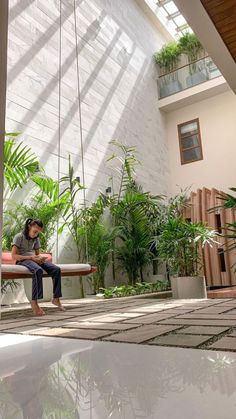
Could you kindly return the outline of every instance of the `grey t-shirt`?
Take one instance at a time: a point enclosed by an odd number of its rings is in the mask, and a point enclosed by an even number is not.
[[[30,256],[35,254],[35,250],[39,249],[40,247],[40,242],[38,237],[37,237],[33,239],[27,239],[24,233],[22,232],[20,233],[19,233],[14,237],[12,243],[12,247],[13,245],[17,246],[18,250],[18,253],[21,255]]]

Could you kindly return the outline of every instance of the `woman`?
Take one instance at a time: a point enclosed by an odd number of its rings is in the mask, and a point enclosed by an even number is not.
[[[39,307],[37,299],[43,299],[43,283],[42,279],[44,270],[52,277],[53,283],[53,296],[52,303],[60,308],[60,310],[65,311],[65,310],[60,301],[60,297],[62,297],[61,290],[61,272],[59,267],[47,261],[46,263],[47,257],[40,255],[40,242],[38,236],[43,230],[43,225],[42,221],[29,218],[25,224],[24,231],[15,236],[12,243],[12,257],[16,262],[16,264],[22,265],[28,268],[28,269],[32,274],[32,297],[31,306],[34,314],[38,316],[44,315],[46,313]]]

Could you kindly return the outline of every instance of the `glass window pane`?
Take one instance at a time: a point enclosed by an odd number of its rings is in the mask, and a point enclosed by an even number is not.
[[[200,147],[197,147],[197,148],[189,150],[183,151],[183,159],[185,163],[192,161],[198,160],[201,159],[201,151]]]
[[[180,130],[181,134],[184,134],[188,133],[197,132],[198,128],[197,121],[194,121],[194,122],[181,126]]]
[[[192,136],[185,138],[184,137],[181,141],[182,148],[183,150],[191,147],[198,146],[199,144],[199,142],[198,135],[192,135]]]
[[[170,2],[166,3],[164,7],[165,7],[165,8],[169,14],[172,14],[178,11],[178,9],[174,2],[171,0]]]
[[[179,16],[173,19],[177,26],[181,26],[187,23],[185,19],[182,15]]]

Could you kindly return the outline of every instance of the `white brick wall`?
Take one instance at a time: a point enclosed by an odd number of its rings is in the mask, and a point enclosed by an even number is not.
[[[167,193],[169,186],[169,174],[165,136],[165,125],[157,107],[156,71],[152,59],[153,54],[165,41],[134,0],[77,0],[78,38],[81,88],[85,174],[87,189],[87,197],[90,201],[97,196],[98,190],[106,188],[108,170],[105,166],[106,159],[112,152],[108,142],[114,138],[132,145],[136,145],[143,165],[138,171],[138,180],[145,188],[155,193]],[[23,132],[25,141],[35,150],[49,175],[57,178],[58,162],[58,62],[59,40],[59,0],[10,0],[9,29],[9,50],[7,108],[7,131],[19,130]],[[74,27],[72,0],[63,0],[62,53],[62,96],[61,100],[62,120],[61,154],[60,158],[61,174],[66,173],[70,152],[77,174],[81,176],[81,158],[78,111]]]

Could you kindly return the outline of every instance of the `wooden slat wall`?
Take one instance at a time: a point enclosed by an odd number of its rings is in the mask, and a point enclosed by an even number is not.
[[[201,2],[215,26],[217,30],[225,44],[235,61],[236,61],[236,0],[201,0]]]
[[[218,252],[218,248],[225,248],[225,242],[227,245],[227,239],[218,236],[217,241],[221,244],[215,245],[211,248],[208,245],[203,252],[204,270],[207,286],[227,286],[236,285],[236,275],[232,266],[236,261],[236,251],[232,252],[224,253],[226,272],[221,272],[221,267],[220,258]],[[208,212],[208,210],[219,205],[222,205],[222,201],[218,197],[222,192],[212,189],[203,188],[202,190],[198,188],[197,192],[192,192],[190,197],[191,207],[184,212],[184,217],[190,219],[194,222],[200,222],[198,221],[206,222],[208,226],[212,227],[213,229],[217,230],[216,212]],[[222,228],[228,223],[235,222],[236,213],[230,209],[217,211],[220,215]]]

